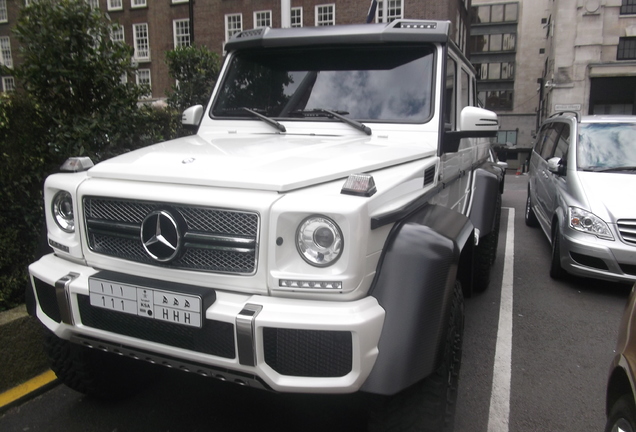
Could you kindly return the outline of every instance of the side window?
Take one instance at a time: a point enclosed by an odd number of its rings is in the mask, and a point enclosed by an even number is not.
[[[463,69],[461,71],[461,78],[460,83],[461,87],[460,92],[460,100],[459,113],[465,107],[470,105],[470,82],[468,73]]]
[[[450,56],[447,60],[446,78],[445,107],[444,120],[446,130],[456,130],[456,125],[455,121],[456,115],[456,95],[455,91],[456,63]]]
[[[542,148],[540,153],[542,158],[546,160],[552,157],[558,137],[558,133],[561,128],[561,124],[550,124],[546,130],[546,132]]]
[[[568,124],[564,124],[558,139],[554,153],[553,157],[558,157],[564,160],[564,164],[566,158],[570,143],[570,127]]]

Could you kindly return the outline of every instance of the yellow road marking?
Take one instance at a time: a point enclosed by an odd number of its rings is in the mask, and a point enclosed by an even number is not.
[[[16,401],[34,391],[50,383],[56,379],[56,375],[50,370],[43,373],[20,385],[0,394],[0,408],[4,407]]]

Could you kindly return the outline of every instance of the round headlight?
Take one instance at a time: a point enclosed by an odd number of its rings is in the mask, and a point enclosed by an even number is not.
[[[73,202],[70,193],[63,191],[59,191],[54,197],[52,201],[52,215],[57,225],[65,232],[70,233],[74,232],[74,221]]]
[[[323,267],[333,264],[340,257],[343,247],[343,237],[341,231],[334,221],[324,216],[311,216],[303,221],[299,226],[297,232],[296,245],[300,254],[305,261],[314,266]]]

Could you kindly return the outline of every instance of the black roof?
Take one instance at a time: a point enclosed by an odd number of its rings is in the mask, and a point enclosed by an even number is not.
[[[343,44],[370,44],[404,42],[410,43],[427,42],[437,42],[446,43],[449,39],[450,21],[418,20],[400,19],[387,24],[365,24],[288,28],[284,29],[267,27],[243,31],[235,35],[225,45],[226,51],[249,48],[294,47]]]

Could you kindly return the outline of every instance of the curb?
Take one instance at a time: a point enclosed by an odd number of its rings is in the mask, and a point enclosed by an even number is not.
[[[0,366],[2,370],[0,377],[0,402],[0,412],[7,405],[12,403],[7,399],[11,394],[21,400],[27,397],[28,393],[35,391],[39,388],[34,386],[31,380],[42,375],[48,371],[48,362],[43,347],[42,330],[38,321],[27,314],[25,304],[11,310],[0,312]],[[19,388],[21,392],[13,393]],[[27,393],[22,393],[27,389]],[[49,384],[45,383],[39,386]]]

